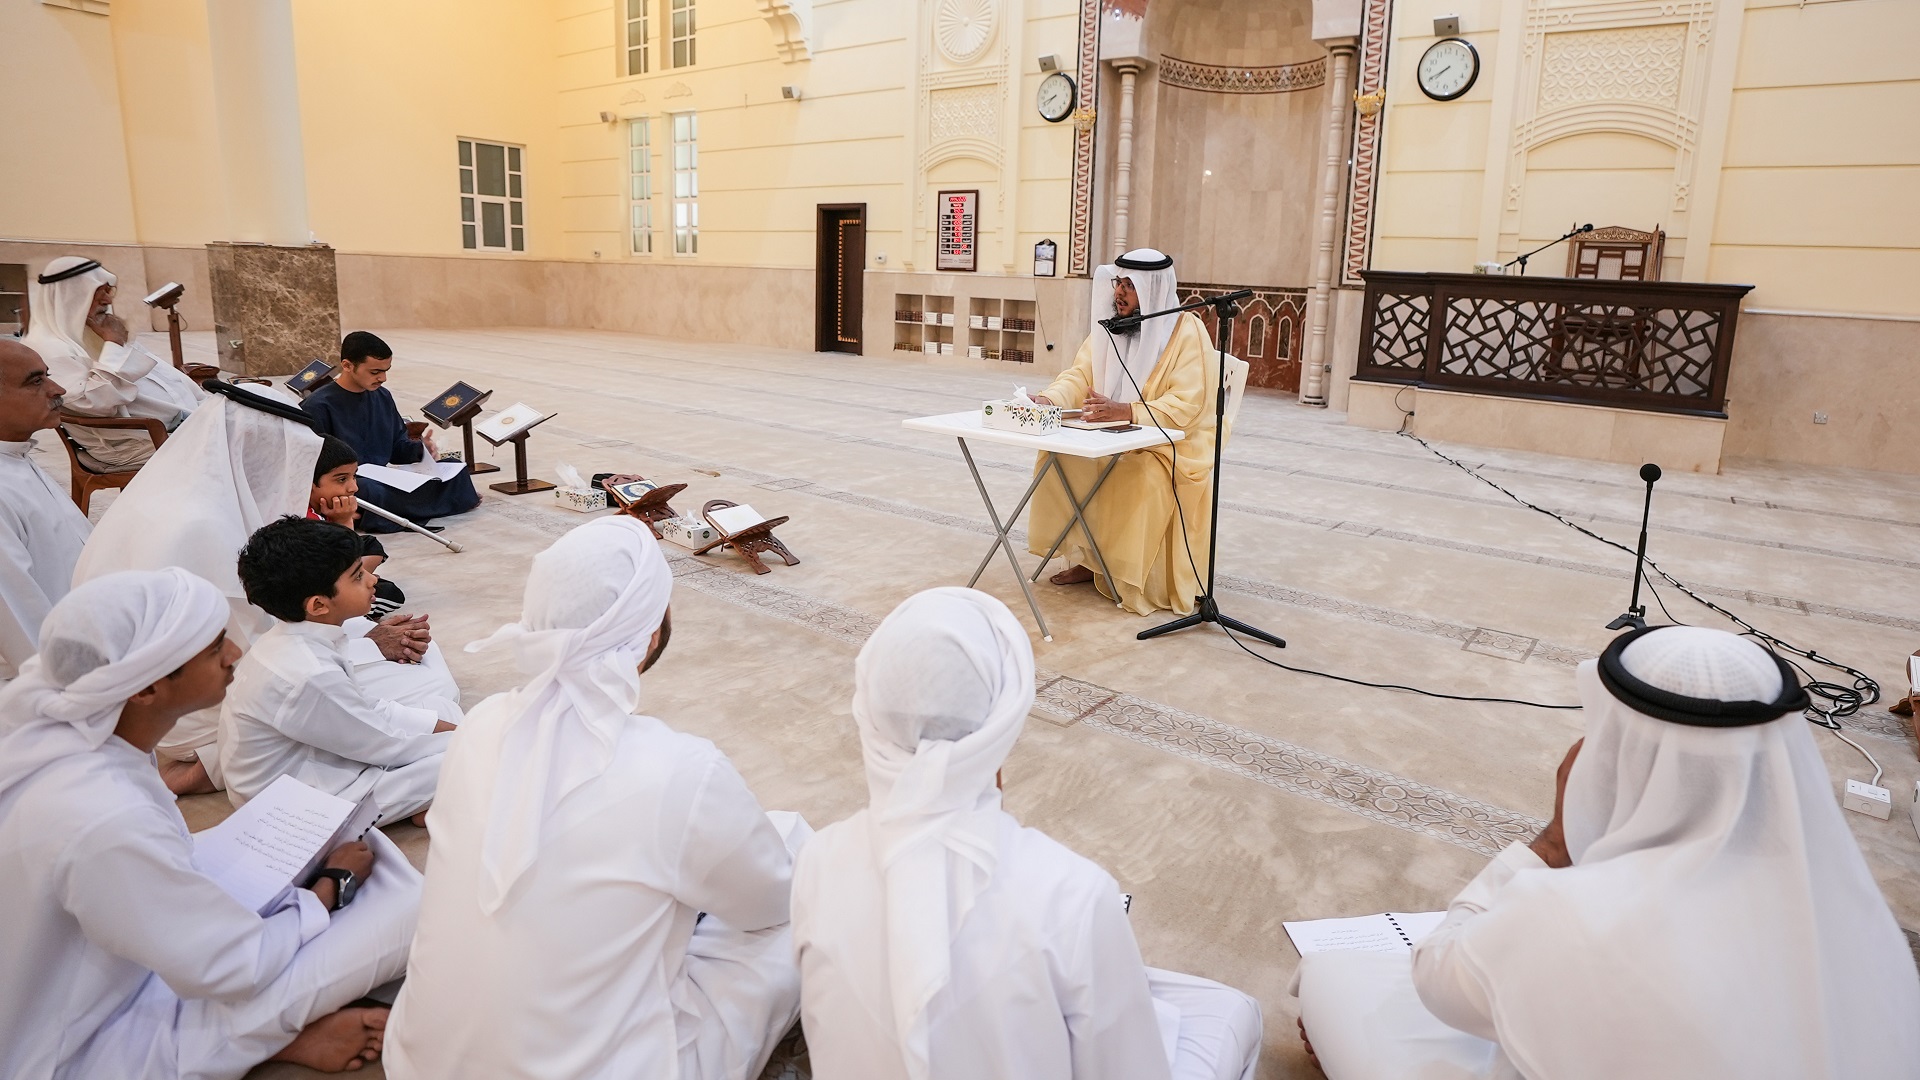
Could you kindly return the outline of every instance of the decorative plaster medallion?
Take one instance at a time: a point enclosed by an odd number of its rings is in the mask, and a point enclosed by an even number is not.
[[[957,64],[971,63],[982,54],[994,35],[998,0],[940,0],[934,19],[935,42],[943,56]]]
[[[1539,102],[1540,111],[1600,101],[1642,103],[1671,109],[1678,107],[1687,28],[1683,22],[1666,25],[1555,33],[1545,35],[1545,61],[1541,68]]]
[[[686,97],[692,95],[692,90],[687,84],[679,82],[669,85],[665,97],[670,98]]]

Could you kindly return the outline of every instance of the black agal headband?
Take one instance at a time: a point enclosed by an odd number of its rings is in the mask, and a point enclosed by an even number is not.
[[[206,380],[201,384],[205,390],[225,396],[241,405],[295,422],[313,430],[318,430],[313,418],[298,407],[252,392],[233,384],[215,378]]]
[[[1598,659],[1598,675],[1610,694],[1637,712],[1683,725],[1726,728],[1757,725],[1809,708],[1810,698],[1791,667],[1773,653],[1767,653],[1780,670],[1783,685],[1779,698],[1773,702],[1737,701],[1687,697],[1645,683],[1628,672],[1622,660],[1625,649],[1643,636],[1668,627],[1657,625],[1631,631],[1616,638]]]
[[[1126,254],[1114,259],[1114,266],[1121,269],[1143,271],[1153,271],[1169,269],[1174,264],[1171,256],[1163,256],[1157,260],[1149,259],[1135,259]]]
[[[46,285],[76,277],[101,267],[100,262],[93,260],[87,260],[56,273],[38,275],[37,280],[39,284]]]

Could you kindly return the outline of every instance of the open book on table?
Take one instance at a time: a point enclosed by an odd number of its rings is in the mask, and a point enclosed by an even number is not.
[[[323,792],[284,774],[221,823],[194,835],[193,865],[247,907],[264,915],[275,908],[291,889],[305,886],[336,847],[360,838],[374,825],[379,812],[370,793],[357,803]]]
[[[1285,922],[1284,927],[1301,956],[1316,952],[1355,951],[1411,953],[1412,947],[1443,922],[1446,912],[1384,913],[1357,917]]]

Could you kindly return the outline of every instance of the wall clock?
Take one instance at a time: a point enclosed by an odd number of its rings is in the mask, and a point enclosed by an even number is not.
[[[1429,97],[1438,101],[1449,101],[1462,97],[1474,84],[1480,71],[1480,59],[1472,44],[1459,37],[1440,39],[1426,50],[1417,65],[1417,79],[1420,89]]]
[[[1075,106],[1077,88],[1072,78],[1063,72],[1054,72],[1040,82],[1036,96],[1036,107],[1043,118],[1052,123],[1058,123],[1072,115]]]

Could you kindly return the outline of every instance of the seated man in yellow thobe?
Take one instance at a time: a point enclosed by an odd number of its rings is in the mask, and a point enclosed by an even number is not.
[[[1152,249],[1135,249],[1094,271],[1092,331],[1073,362],[1035,401],[1081,409],[1087,421],[1130,420],[1133,424],[1185,431],[1183,440],[1123,454],[1085,514],[1111,578],[1104,578],[1083,533],[1075,527],[1059,551],[1072,565],[1049,579],[1058,586],[1093,582],[1101,593],[1135,614],[1146,615],[1163,608],[1182,615],[1192,612],[1207,568],[1218,365],[1208,330],[1192,312],[1148,321],[1130,332],[1109,334],[1098,322],[1112,316],[1164,310],[1179,304],[1172,258]],[[1059,482],[1045,482],[1033,495],[1028,537],[1031,552],[1043,556],[1071,519],[1071,507]],[[1058,460],[1075,492],[1085,497],[1106,461],[1062,456]]]

